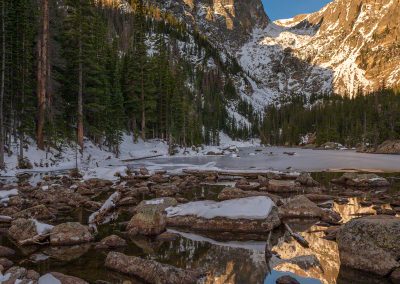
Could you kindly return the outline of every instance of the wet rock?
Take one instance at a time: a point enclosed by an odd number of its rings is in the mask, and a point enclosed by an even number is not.
[[[287,275],[279,277],[276,281],[276,284],[299,284],[301,283],[297,281],[297,280],[292,277],[288,275]]]
[[[319,183],[313,179],[309,173],[301,173],[300,176],[297,177],[296,181],[302,185],[305,186],[310,187],[319,186]]]
[[[10,260],[6,258],[0,258],[0,264],[4,269],[5,270],[6,270],[13,266],[14,263]]]
[[[24,219],[32,218],[40,220],[46,220],[54,218],[54,215],[50,212],[46,206],[42,205],[38,205],[24,210],[14,214],[12,217],[15,219],[20,218],[26,218]]]
[[[90,242],[94,239],[90,232],[88,227],[76,222],[67,222],[69,223],[64,223],[56,226],[52,229],[50,237],[50,244],[55,246],[72,245]]]
[[[176,199],[175,198],[167,197],[161,197],[163,198],[158,198],[150,200],[145,200],[141,201],[134,211],[138,213],[148,208],[155,208],[157,211],[162,212],[167,208],[172,206],[176,206],[178,203]]]
[[[100,241],[100,242],[97,246],[96,244],[96,248],[114,248],[123,247],[127,245],[127,242],[123,239],[120,237],[116,235],[113,235],[106,237]]]
[[[246,191],[238,188],[234,188],[228,187],[222,190],[218,196],[218,200],[222,201],[227,200],[250,197],[255,196],[266,196],[270,198],[275,204],[279,203],[281,198],[279,196],[271,194],[266,192],[252,191]]]
[[[187,284],[196,283],[200,275],[197,272],[178,268],[170,265],[162,264],[152,260],[144,259],[133,256],[129,256],[116,252],[110,252],[107,256],[105,263],[105,266],[110,269],[126,274],[139,277],[149,283]]]
[[[379,216],[370,216],[352,220],[341,227],[337,235],[337,240],[341,264],[348,267],[373,273],[382,276],[386,276],[396,268],[400,267],[400,263],[398,261],[400,257],[400,219],[392,216],[381,215]]]
[[[400,268],[395,269],[392,273],[391,272],[390,278],[393,283],[400,283]]]
[[[136,213],[129,222],[127,226],[127,230],[130,235],[135,235],[139,234],[144,235],[157,235],[162,233],[166,228],[166,218],[164,214],[157,207],[153,206],[149,206],[141,208],[140,212]]]
[[[298,184],[293,180],[269,180],[267,186],[267,191],[279,193],[292,192],[296,192],[300,189]]]
[[[148,169],[144,168],[140,168],[139,172],[140,172],[141,175],[146,176],[150,175],[150,173]]]
[[[349,173],[345,173],[343,176],[337,179],[332,180],[332,183],[335,183],[348,186],[359,187],[385,187],[390,186],[390,183],[384,178],[377,176],[379,175],[373,174],[367,174]]]
[[[323,202],[335,200],[338,199],[335,196],[322,194],[305,194],[304,196],[308,198],[310,201],[315,202]]]
[[[169,182],[169,177],[167,176],[162,175],[164,174],[156,174],[152,176],[151,176],[149,180],[155,183],[162,184],[160,183],[165,183]]]
[[[8,231],[8,235],[13,239],[17,241],[22,241],[33,238],[34,237],[38,235],[38,234],[35,222],[31,219],[23,219],[21,218],[16,220],[12,221],[11,226]]]
[[[285,200],[283,200],[283,205],[279,207],[279,214],[280,218],[285,218],[283,219],[292,218],[316,218],[320,219],[325,222],[333,224],[336,224],[340,221],[341,217],[339,214],[331,210],[325,210],[319,207],[313,202],[301,194],[300,196],[296,196]]]
[[[44,275],[39,278],[39,283],[52,283],[71,284],[88,284],[88,282],[76,277],[67,275],[57,272],[51,272]],[[57,281],[58,279],[58,283]]]
[[[394,216],[398,213],[396,211],[391,209],[380,208],[376,210],[378,215],[389,215]]]
[[[31,283],[37,283],[38,280],[40,275],[36,272],[32,270],[28,270],[25,268],[17,266],[12,266],[14,267],[9,268],[4,275],[6,276],[7,280],[0,282],[3,284],[9,284],[22,283],[26,284]]]
[[[165,232],[163,233],[158,236],[157,236],[156,240],[159,241],[172,241],[176,240],[179,236],[176,234],[168,232]]]
[[[15,251],[13,249],[3,246],[0,245],[0,257],[6,257],[11,256],[15,254]]]
[[[236,188],[246,191],[253,191],[257,190],[261,187],[260,183],[251,183],[246,180],[246,179],[242,179],[238,181],[237,181],[235,185]]]
[[[91,247],[91,243],[87,243],[78,245],[70,246],[51,246],[47,248],[42,252],[45,254],[51,256],[51,257],[60,261],[67,262],[77,259],[78,259],[88,252]]]

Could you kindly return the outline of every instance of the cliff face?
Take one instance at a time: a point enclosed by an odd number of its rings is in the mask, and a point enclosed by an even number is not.
[[[164,10],[172,13],[186,23],[195,27],[210,39],[212,43],[219,47],[229,51],[234,51],[244,44],[249,38],[254,28],[259,27],[263,28],[267,26],[269,20],[264,11],[261,0],[186,0],[148,0],[148,1]]]

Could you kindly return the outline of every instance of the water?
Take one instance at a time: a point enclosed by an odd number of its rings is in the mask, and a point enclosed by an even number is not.
[[[262,235],[212,234],[199,234],[195,232],[178,231],[170,228],[171,232],[176,233],[180,236],[174,241],[158,241],[154,238],[139,237],[129,238],[124,235],[120,223],[129,219],[129,215],[122,209],[119,218],[115,224],[104,225],[99,228],[98,240],[111,234],[117,234],[127,239],[128,243],[127,247],[120,249],[123,253],[152,259],[183,268],[200,268],[208,273],[203,283],[275,283],[276,278],[286,274],[293,276],[302,284],[315,284],[320,283],[329,284],[378,283],[387,284],[386,280],[379,279],[351,270],[341,268],[336,242],[322,239],[324,228],[317,225],[317,220],[293,220],[290,224],[295,231],[300,232],[310,244],[310,248],[304,248],[288,236],[282,228],[274,230],[271,239],[272,249],[281,259],[274,256],[270,259],[265,259],[265,249],[267,237]],[[42,274],[52,271],[56,271],[79,277],[93,283],[97,280],[104,280],[114,283],[121,283],[126,279],[140,284],[140,279],[136,279],[107,270],[104,266],[104,261],[108,251],[96,249],[92,244],[69,247],[34,246],[18,248],[3,235],[0,235],[0,244],[15,248],[18,254],[10,259],[16,264],[34,269]],[[360,202],[365,197],[349,198],[349,204],[334,204],[334,209],[342,215],[343,219],[347,221],[361,214],[374,214],[375,210],[371,207],[361,207]],[[206,185],[188,191],[184,196],[190,200],[199,199],[215,199],[224,186],[216,186]],[[74,220],[85,223],[90,212],[77,210],[64,216],[59,216],[57,222],[61,222]],[[339,174],[335,173],[314,173],[314,178],[327,185],[329,180]],[[397,193],[400,189],[400,184],[395,182],[389,193]],[[317,264],[307,264],[310,260],[317,259]],[[398,175],[386,174],[386,176],[398,177]],[[298,261],[303,258],[309,261]],[[329,194],[338,194],[333,191]]]
[[[257,148],[240,148],[239,157],[232,157],[232,155],[220,156],[184,157],[160,158],[142,161],[140,164],[131,165],[135,167],[144,166],[153,169],[177,170],[184,168],[199,167],[206,169],[239,170],[275,170],[284,171],[288,170],[295,171],[322,172],[320,171],[342,171],[355,169],[376,172],[400,172],[400,155],[389,155],[358,153],[353,150],[336,151],[332,150],[317,150],[294,148],[270,147],[261,147]],[[295,152],[295,156],[289,156],[283,152]]]

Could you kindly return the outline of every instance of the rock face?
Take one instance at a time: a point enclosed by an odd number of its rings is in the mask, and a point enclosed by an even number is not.
[[[335,183],[348,186],[359,187],[385,187],[390,186],[390,183],[384,178],[377,176],[379,175],[373,174],[365,174],[349,173],[345,173],[343,176],[338,179],[331,180],[334,184]]]
[[[400,154],[400,140],[388,140],[390,141],[386,141],[377,147],[376,153],[381,154]]]
[[[105,266],[110,269],[126,274],[139,277],[149,283],[162,284],[160,283],[181,284],[189,284],[197,282],[199,274],[193,271],[184,270],[176,267],[159,263],[155,261],[140,258],[133,256],[129,256],[116,252],[110,252],[107,256],[105,263]]]
[[[394,269],[400,267],[399,259],[400,257],[400,219],[395,217],[381,215],[379,216],[370,216],[352,220],[341,227],[337,235],[337,240],[341,263],[342,265],[356,269],[365,271],[382,276],[387,276]]]
[[[250,36],[255,27],[263,28],[268,24],[269,20],[264,11],[261,0],[249,0],[245,1],[237,0],[215,0],[211,1],[205,0],[183,0],[171,1],[149,0],[147,1],[154,4],[162,9],[174,14],[177,17],[186,23],[196,27],[198,29],[212,41],[212,43],[224,50],[234,50],[240,47]]]
[[[51,232],[50,241],[51,245],[61,246],[66,245],[74,245],[93,241],[93,237],[88,228],[88,227],[75,222],[68,222],[55,226]]]

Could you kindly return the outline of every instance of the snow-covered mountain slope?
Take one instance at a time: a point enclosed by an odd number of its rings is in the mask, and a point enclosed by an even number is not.
[[[260,80],[265,87],[282,94],[289,94],[293,92],[308,94],[319,92],[333,92],[344,95],[355,95],[358,91],[369,92],[383,87],[395,87],[400,85],[400,0],[335,0],[318,12],[307,15],[301,15],[291,19],[269,23],[265,29],[255,29],[251,38],[241,49],[237,55],[242,66]]]

